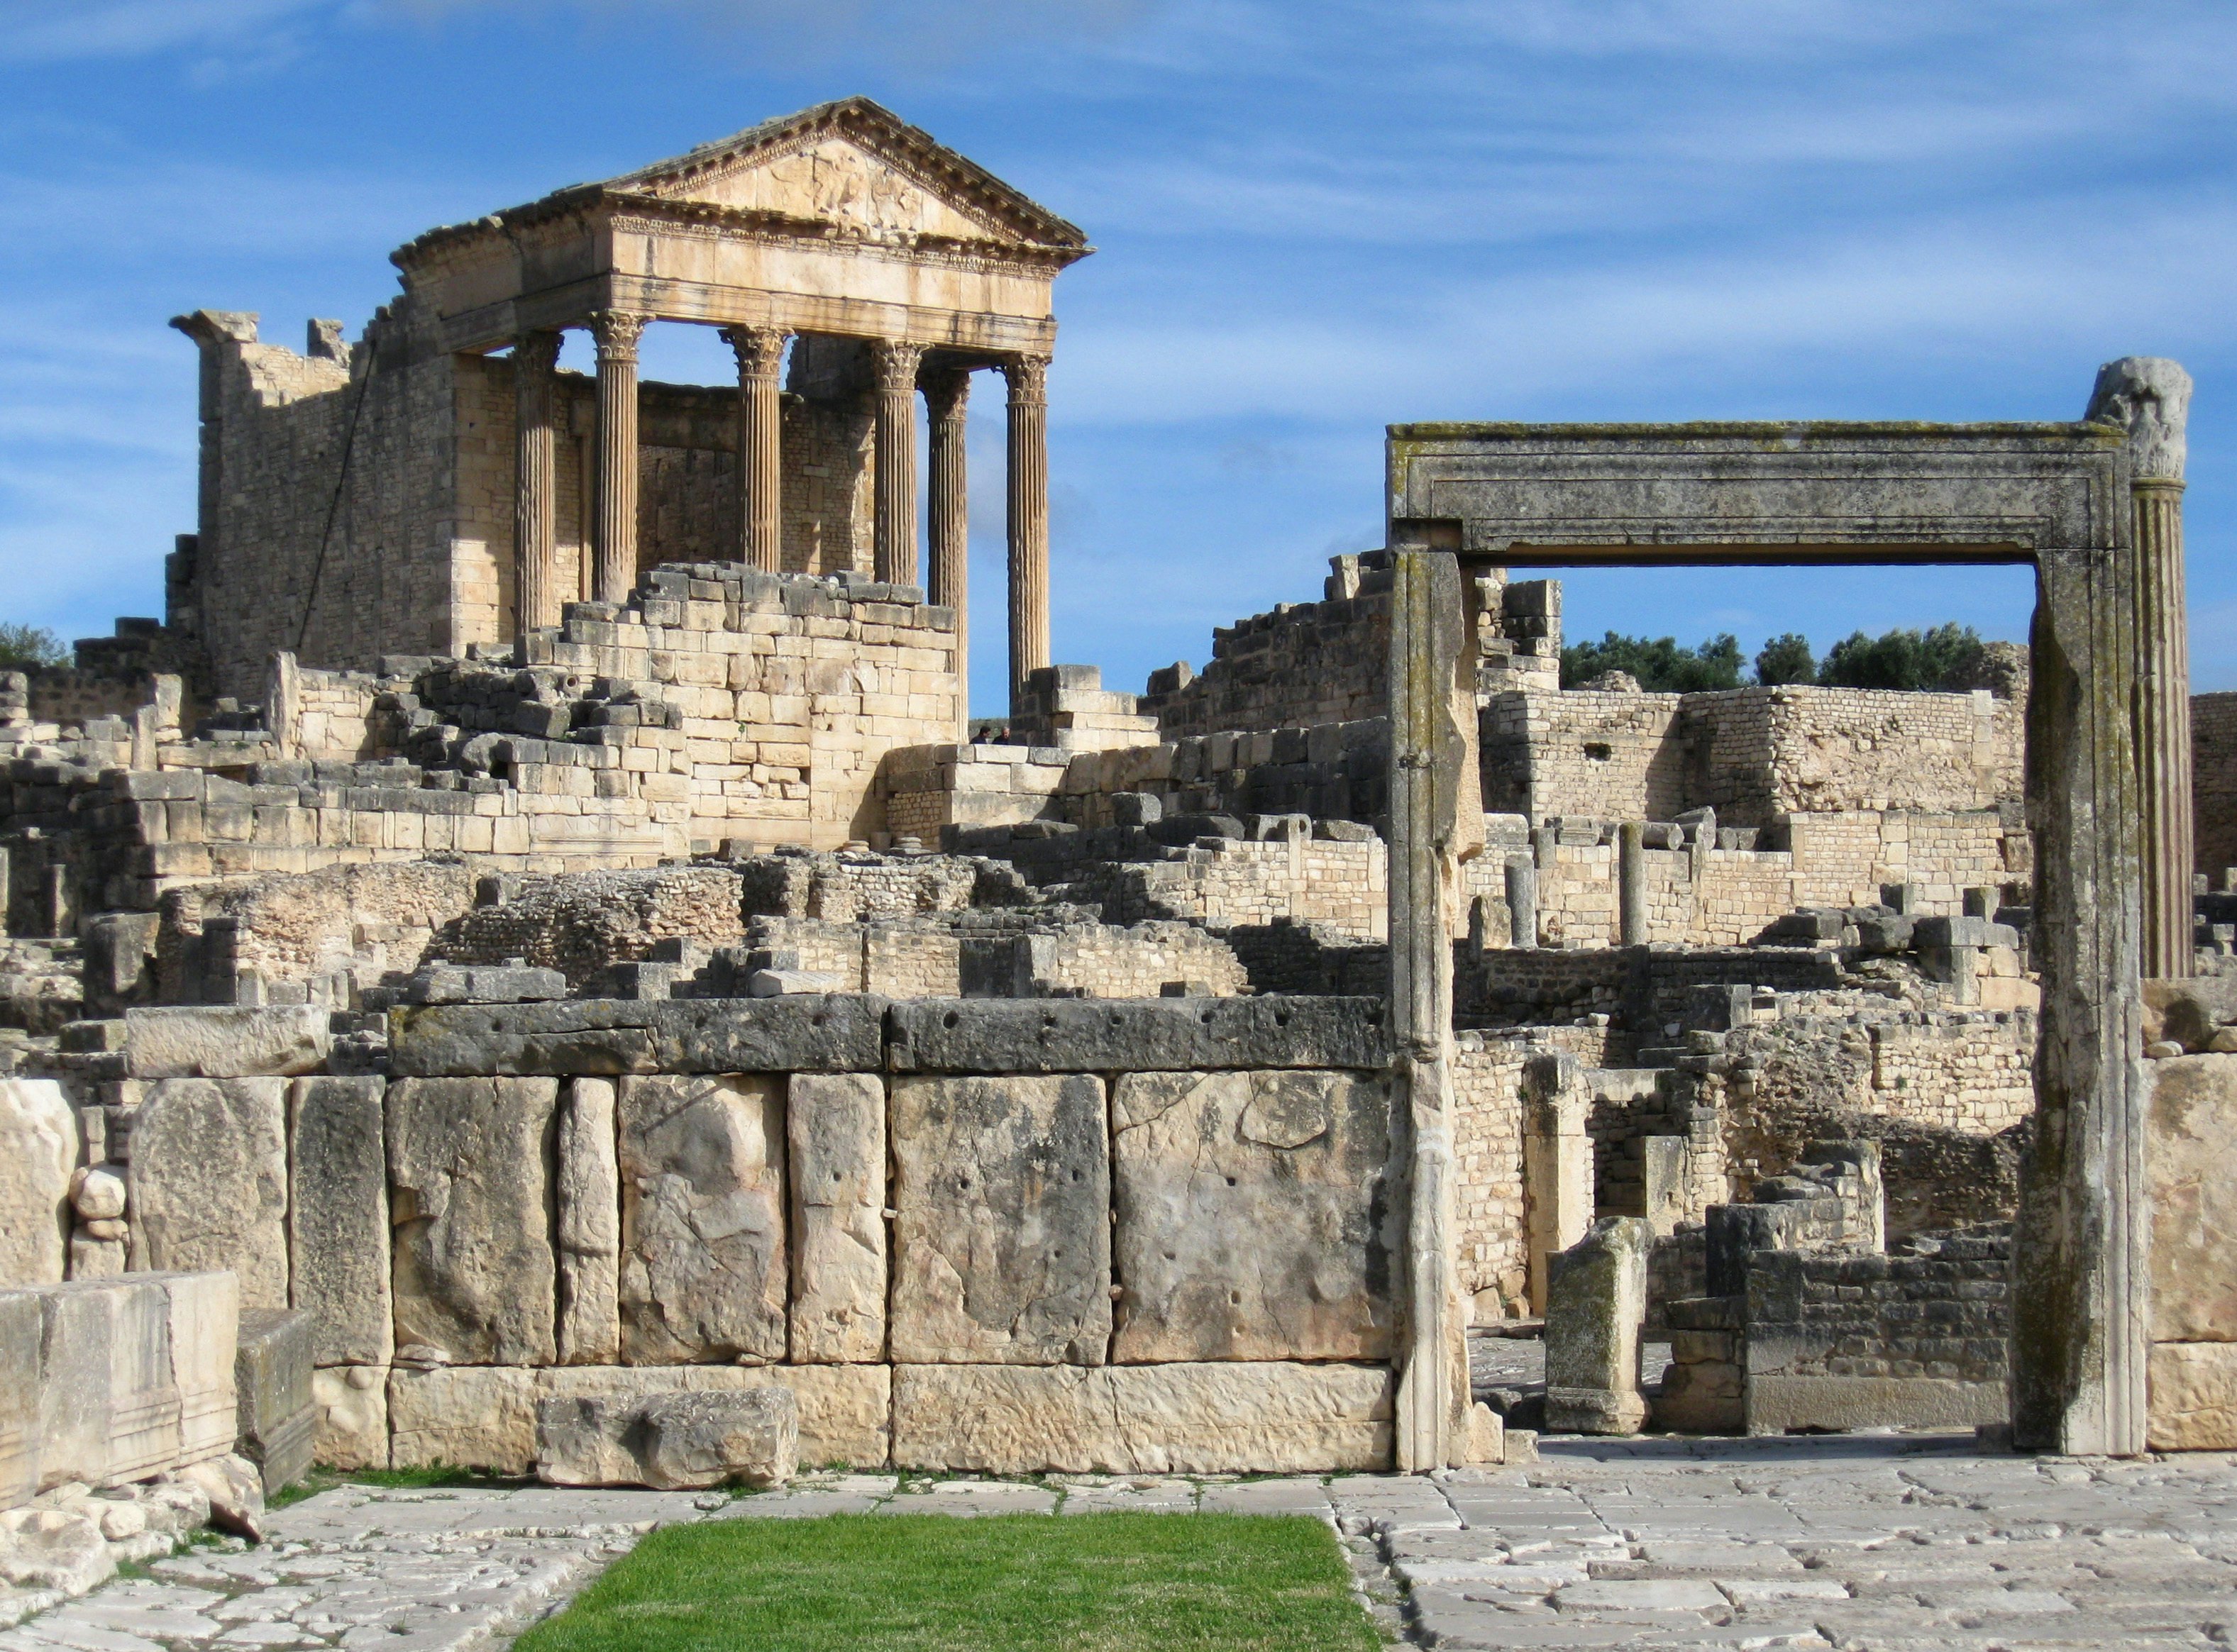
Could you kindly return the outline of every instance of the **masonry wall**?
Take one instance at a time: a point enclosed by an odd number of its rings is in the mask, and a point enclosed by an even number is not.
[[[2225,869],[2237,865],[2237,691],[2194,695],[2191,701],[2194,838],[2197,869],[2219,880]]]
[[[1540,1049],[1465,1032],[1456,1038],[1453,1070],[1455,1104],[1453,1145],[1455,1176],[1455,1254],[1462,1290],[1471,1294],[1489,1290],[1511,1305],[1523,1302],[1527,1284],[1528,1247],[1522,1155],[1521,1075],[1526,1060]]]
[[[1508,691],[1489,694],[1480,715],[1480,738],[1487,810],[1521,813],[1534,824],[1555,815],[1668,821],[1688,806],[1686,747],[1673,734],[1685,695],[1578,689],[1556,693]]]

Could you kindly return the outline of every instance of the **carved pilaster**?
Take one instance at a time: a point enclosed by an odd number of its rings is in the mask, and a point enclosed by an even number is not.
[[[923,376],[929,427],[929,601],[954,609],[956,625],[954,668],[958,686],[959,739],[968,735],[967,403],[971,375],[962,369],[942,369]]]
[[[1049,357],[1021,354],[1000,364],[1007,383],[1007,503],[1009,642],[1012,706],[1017,710],[1028,674],[1050,664],[1048,592],[1048,477],[1046,448],[1046,377]]]
[[[781,373],[789,332],[775,328],[734,326],[721,329],[721,336],[732,346],[736,359],[740,391],[740,426],[738,463],[741,554],[746,565],[769,573],[780,570],[782,558]]]
[[[921,346],[900,341],[878,340],[871,346],[875,383],[874,509],[875,575],[881,582],[909,585],[918,584],[914,412],[917,375],[923,352]]]
[[[2190,377],[2177,363],[2164,359],[2131,357],[2101,367],[2086,418],[2128,431],[2131,461],[2131,524],[2137,560],[2135,623],[2138,643],[2137,756],[2143,830],[2142,971],[2147,978],[2187,978],[2194,970],[2193,879],[2194,854],[2185,573],[2181,509]]]
[[[559,602],[553,566],[557,539],[557,451],[553,378],[562,343],[558,332],[537,331],[517,340],[512,356],[516,413],[515,583],[515,636],[523,640],[529,630],[558,623]]]
[[[595,312],[590,319],[597,346],[598,422],[595,596],[599,602],[619,603],[626,600],[637,572],[638,456],[638,344],[648,317],[630,312],[608,310]]]

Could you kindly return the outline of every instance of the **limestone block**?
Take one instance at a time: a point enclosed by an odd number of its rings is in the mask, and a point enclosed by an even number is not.
[[[896,1078],[891,1089],[895,1260],[891,1341],[895,1361],[1102,1365],[1106,1356],[1112,1321],[1108,1149],[1103,1081],[1090,1075],[1026,1077]]]
[[[243,1306],[284,1309],[288,1304],[287,1083],[277,1077],[167,1078],[154,1084],[134,1123],[129,1165],[130,1264],[134,1271],[231,1270],[238,1275]]]
[[[46,1590],[73,1596],[88,1593],[115,1575],[117,1564],[95,1516],[81,1508],[39,1507],[14,1509],[0,1514],[0,1578],[16,1589]]]
[[[896,1367],[894,1458],[895,1467],[1008,1474],[1042,1472],[1318,1472],[1385,1470],[1391,1466],[1395,1381],[1386,1366],[1214,1362],[1105,1367],[937,1365]]]
[[[2155,1342],[2150,1352],[2148,1382],[2148,1445],[2154,1451],[2237,1451],[2237,1342]]]
[[[1646,1309],[1646,1260],[1653,1240],[1651,1227],[1640,1217],[1608,1217],[1597,1221],[1580,1242],[1552,1260],[1546,1316],[1546,1420],[1551,1432],[1634,1435],[1644,1424],[1646,1408],[1638,1387],[1639,1333]]]
[[[26,1502],[38,1490],[41,1430],[42,1308],[38,1296],[29,1290],[0,1291],[0,1508]]]
[[[254,1542],[262,1541],[266,1491],[257,1465],[242,1457],[228,1454],[204,1459],[183,1469],[180,1477],[208,1497],[210,1524]]]
[[[241,1305],[236,1276],[225,1271],[157,1274],[167,1298],[168,1345],[172,1380],[179,1394],[179,1463],[191,1462],[232,1449],[239,1424],[235,1372]]]
[[[889,1013],[892,1068],[895,1072],[1090,1072],[1287,1068],[1381,1070],[1389,1059],[1379,998],[1274,997],[1209,999],[1079,1000],[927,999],[894,1004]]]
[[[463,1365],[541,1365],[554,1359],[556,1271],[547,1156],[558,1086],[549,1078],[452,1078],[399,1081],[386,1095],[387,1149],[392,1195],[393,1305],[398,1358]]]
[[[585,1075],[878,1070],[883,1064],[883,1000],[859,994],[738,999],[590,1000],[499,1005],[435,1005],[395,1009],[390,1015],[391,1069],[398,1076],[501,1074]]]
[[[238,1411],[236,1451],[257,1466],[267,1491],[295,1483],[308,1471],[313,1458],[317,1419],[312,1387],[314,1327],[309,1313],[247,1309],[241,1313],[234,1374]]]
[[[618,1097],[622,1227],[618,1290],[623,1358],[631,1365],[783,1359],[787,1347],[782,1079],[762,1076],[659,1076],[623,1079]]]
[[[2237,1056],[2201,1054],[2147,1063],[2144,1070],[2150,1090],[2146,1164],[2148,1206],[2152,1212],[2150,1325],[2154,1339],[2168,1342],[2237,1341],[2237,1185],[2230,1172],[2237,1159]]]
[[[58,1084],[51,1080],[0,1078],[0,1286],[24,1286],[60,1281],[65,1275],[71,1222],[70,1183],[76,1160],[77,1133],[76,1116]]]
[[[1484,1402],[1475,1402],[1469,1408],[1465,1461],[1471,1464],[1500,1464],[1505,1462],[1505,1433],[1503,1418]]]
[[[122,1221],[127,1207],[127,1187],[121,1168],[102,1164],[82,1167],[72,1173],[69,1184],[69,1199],[78,1219],[83,1222]]]
[[[485,1366],[422,1370],[397,1367],[387,1377],[386,1408],[390,1431],[390,1466],[399,1469],[446,1464],[518,1477],[531,1473],[536,1458],[535,1418],[538,1372],[515,1366]]]
[[[538,1477],[549,1484],[565,1485],[635,1485],[670,1491],[736,1484],[766,1489],[790,1479],[798,1464],[798,1405],[791,1391],[776,1384],[741,1390],[673,1392],[649,1396],[545,1396],[537,1405]]]
[[[390,1465],[386,1392],[388,1371],[366,1365],[313,1369],[310,1376],[315,1415],[314,1461],[335,1470],[386,1469]]]
[[[1398,1267],[1394,1202],[1388,1195],[1389,1096],[1386,1081],[1343,1072],[1282,1071],[1131,1074],[1119,1078],[1112,1094],[1116,1273],[1125,1284],[1111,1357],[1120,1363],[1222,1359],[1376,1359],[1389,1357],[1394,1320],[1389,1283]]]
[[[42,1317],[38,1397],[39,1477],[45,1487],[76,1479],[93,1485],[129,1482],[231,1447],[236,1419],[232,1359],[237,1335],[238,1285],[230,1272],[195,1274],[137,1274],[120,1279],[47,1287],[36,1293]]]
[[[292,1149],[289,1234],[292,1304],[313,1315],[314,1364],[386,1366],[392,1357],[393,1342],[388,1188],[384,1138],[384,1081],[377,1077],[313,1076],[294,1080],[288,1090],[288,1112]]]
[[[620,1195],[617,1152],[615,1085],[610,1080],[584,1078],[570,1081],[560,1113],[558,1162],[558,1345],[561,1364],[608,1364],[618,1358],[620,1326],[617,1294],[620,1241]]]
[[[316,1006],[175,1006],[128,1010],[125,1049],[127,1076],[133,1078],[291,1076],[314,1071],[323,1064],[332,1044],[328,1010]]]
[[[886,1099],[883,1081],[874,1074],[794,1076],[789,1079],[786,1108],[793,1238],[789,1358],[802,1364],[879,1360],[885,1352],[888,1283],[886,1204]]]

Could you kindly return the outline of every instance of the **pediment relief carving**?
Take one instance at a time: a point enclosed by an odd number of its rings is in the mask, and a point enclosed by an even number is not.
[[[845,136],[827,135],[793,148],[743,158],[734,166],[675,181],[648,191],[665,200],[694,202],[830,225],[849,234],[873,240],[903,240],[928,236],[963,240],[1026,244],[1014,230],[967,202],[945,196],[897,165]]]

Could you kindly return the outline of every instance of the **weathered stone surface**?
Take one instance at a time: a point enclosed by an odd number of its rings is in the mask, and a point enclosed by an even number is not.
[[[874,1074],[792,1076],[786,1093],[793,1248],[789,1358],[798,1363],[875,1361],[885,1353],[888,1272],[885,1204],[887,1161],[885,1083]]]
[[[2237,1022],[2237,977],[2202,976],[2187,978],[2163,980],[2148,979],[2142,983],[2143,1017],[2142,1035],[2146,1044],[2170,1041],[2193,1051],[2203,1050],[2219,1030]]]
[[[65,1276],[71,1220],[70,1184],[77,1143],[76,1114],[54,1080],[0,1079],[0,1287],[59,1282]]]
[[[365,1365],[313,1369],[311,1382],[316,1416],[314,1456],[316,1462],[338,1470],[385,1469],[390,1465],[386,1392],[389,1372],[386,1369]]]
[[[15,1588],[56,1591],[69,1596],[82,1595],[114,1576],[117,1563],[94,1515],[82,1509],[43,1507],[16,1509],[0,1514],[0,1578]]]
[[[548,1484],[564,1485],[638,1485],[663,1490],[695,1489],[736,1483],[765,1490],[790,1479],[797,1466],[798,1405],[791,1391],[777,1384],[738,1390],[671,1392],[648,1396],[548,1396],[538,1401],[538,1477]]]
[[[314,1071],[324,1063],[332,1043],[329,1011],[315,1006],[254,1007],[225,1005],[142,1008],[127,1010],[126,1070],[131,1078],[291,1076]]]
[[[895,1361],[1099,1365],[1105,1359],[1112,1323],[1108,1146],[1103,1083],[1091,1075],[1000,1078],[897,1077],[892,1087],[891,1124],[894,1167],[895,1267],[891,1341]]]
[[[2145,1067],[2150,1091],[2146,1168],[2152,1220],[2150,1264],[2150,1323],[2155,1340],[2168,1342],[2237,1341],[2237,1056],[2204,1055],[2156,1061]]]
[[[241,1456],[228,1454],[204,1459],[181,1471],[181,1477],[204,1492],[209,1500],[210,1524],[257,1543],[264,1537],[265,1486],[256,1464]]]
[[[480,966],[434,964],[422,967],[408,980],[403,994],[404,1002],[417,1005],[538,1002],[564,999],[570,987],[564,972],[550,969],[496,965]]]
[[[884,1000],[868,995],[790,995],[768,999],[590,1000],[505,1005],[428,1005],[391,1011],[391,1070],[399,1076],[438,1076],[490,1073],[564,1076],[633,1074],[877,1070],[882,1064]]]
[[[786,1259],[784,1226],[782,1080],[763,1076],[663,1076],[623,1079],[618,1097],[622,1224],[619,1295],[623,1358],[631,1365],[783,1359],[786,1350]]]
[[[610,1080],[583,1078],[570,1081],[560,1113],[558,1160],[558,1339],[559,1359],[563,1364],[609,1364],[619,1358],[620,1325],[617,1295],[621,1223],[615,1087]]]
[[[890,1065],[894,1072],[1092,1072],[1278,1068],[1382,1069],[1389,1059],[1381,999],[1271,996],[1250,997],[1100,1000],[930,999],[896,1003],[888,1012]]]
[[[0,1290],[0,1508],[27,1501],[38,1490],[41,1423],[42,1311],[39,1298],[30,1291]]]
[[[288,1173],[285,1118],[287,1083],[279,1078],[169,1078],[155,1083],[134,1124],[129,1174],[131,1266],[134,1270],[231,1270],[239,1276],[243,1306],[284,1308],[288,1305]]]
[[[80,1221],[120,1221],[126,1212],[128,1191],[122,1168],[104,1164],[82,1167],[72,1173],[69,1184],[69,1201]]]
[[[1639,1334],[1646,1308],[1646,1267],[1653,1235],[1646,1221],[1633,1217],[1608,1217],[1597,1221],[1581,1241],[1552,1259],[1546,1320],[1546,1426],[1554,1432],[1633,1435],[1643,1426],[1647,1409],[1638,1388]]]
[[[540,1399],[597,1397],[639,1401],[663,1394],[743,1391],[775,1385],[791,1390],[798,1406],[799,1458],[802,1464],[877,1468],[888,1459],[892,1367],[855,1365],[790,1366],[687,1366],[652,1367],[557,1367],[538,1371],[502,1367],[458,1367],[437,1371],[397,1370],[391,1373],[387,1394],[395,1467],[443,1463],[520,1476],[534,1471],[537,1407]]]
[[[894,1374],[894,1462],[897,1467],[994,1472],[1310,1472],[1386,1468],[1391,1464],[1394,1379],[1385,1366],[1215,1362],[1133,1366],[901,1366]]]
[[[236,1451],[257,1466],[267,1491],[294,1484],[307,1471],[313,1459],[317,1420],[312,1386],[314,1326],[307,1312],[249,1309],[241,1314],[234,1373],[238,1412]]]
[[[2237,1342],[2156,1342],[2152,1346],[2148,1371],[2148,1445],[2154,1451],[2237,1451]]]
[[[229,1449],[235,1435],[236,1408],[233,1367],[237,1339],[238,1281],[231,1272],[195,1274],[135,1274],[115,1280],[48,1286],[34,1293],[42,1318],[37,1419],[39,1479],[46,1487],[76,1479],[93,1485],[128,1482]]]
[[[292,1301],[313,1315],[314,1364],[384,1366],[390,1361],[393,1346],[389,1205],[384,1135],[384,1081],[379,1078],[315,1076],[294,1080],[287,1093],[292,1149],[289,1234]]]
[[[399,1359],[458,1364],[547,1364],[555,1357],[555,1267],[548,1158],[558,1086],[544,1077],[406,1080],[391,1085],[386,1100],[392,1203],[395,1340]]]
[[[188,1463],[231,1449],[239,1423],[234,1369],[241,1306],[237,1277],[225,1271],[146,1275],[162,1286],[165,1296],[170,1375],[178,1393],[178,1462]],[[141,1478],[120,1464],[112,1465],[111,1478],[117,1480]]]
[[[1394,1320],[1392,1286],[1399,1240],[1388,1180],[1389,1096],[1387,1081],[1345,1072],[1279,1071],[1132,1074],[1113,1088],[1114,1261],[1124,1289],[1111,1356],[1118,1363],[1221,1359],[1376,1359],[1389,1356]]]

